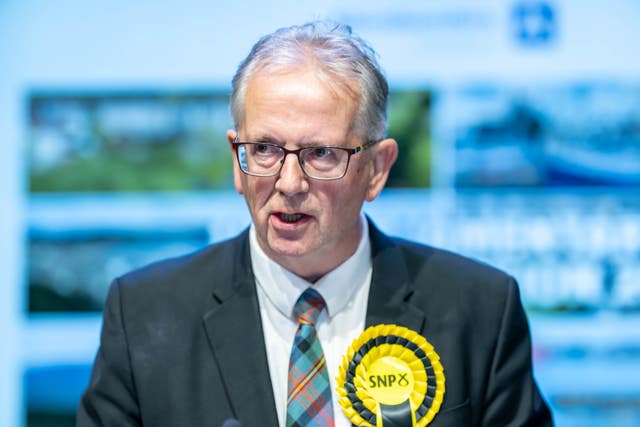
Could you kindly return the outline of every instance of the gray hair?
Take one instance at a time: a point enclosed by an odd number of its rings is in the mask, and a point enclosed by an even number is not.
[[[240,64],[232,80],[231,111],[235,128],[239,129],[243,125],[245,92],[249,80],[258,71],[267,68],[284,68],[299,66],[310,63],[317,63],[319,71],[328,75],[332,82],[343,84],[347,87],[349,82],[357,82],[359,90],[359,109],[353,126],[358,134],[368,140],[380,140],[385,138],[387,125],[386,111],[388,92],[388,84],[376,58],[377,54],[364,40],[353,34],[349,26],[319,21],[297,26],[282,28],[261,38],[252,48],[249,54]]]

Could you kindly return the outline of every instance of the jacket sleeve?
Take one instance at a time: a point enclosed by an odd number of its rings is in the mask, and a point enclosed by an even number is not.
[[[492,362],[482,418],[481,426],[553,426],[551,414],[539,391],[532,374],[532,366],[530,332],[525,313],[521,303],[517,284],[510,278],[504,309]]]
[[[141,426],[140,414],[131,367],[126,331],[123,319],[120,283],[116,280],[111,284],[103,315],[103,322],[99,348],[94,364],[89,385],[84,393],[79,405],[77,417],[77,426]]]

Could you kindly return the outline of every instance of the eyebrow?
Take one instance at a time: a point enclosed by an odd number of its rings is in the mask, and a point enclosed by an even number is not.
[[[247,138],[246,142],[261,142],[270,143],[278,145],[284,145],[284,143],[276,138],[273,137],[268,135],[264,134],[260,136],[255,138]]]
[[[261,142],[274,144],[282,147],[286,146],[286,142],[280,140],[269,135],[263,134],[262,136],[255,138],[247,138],[246,142]],[[295,146],[299,148],[313,147],[330,146],[335,147],[339,145],[335,144],[330,144],[323,142],[315,142],[303,141]]]

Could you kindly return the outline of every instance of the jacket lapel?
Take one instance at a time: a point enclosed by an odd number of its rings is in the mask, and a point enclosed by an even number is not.
[[[227,263],[233,266],[231,274],[216,278],[216,286],[213,297],[214,307],[206,313],[203,319],[205,329],[225,386],[233,413],[243,426],[277,426],[277,416],[268,366],[256,289],[250,259],[248,237],[247,231],[237,241]]]
[[[233,266],[217,277],[212,299],[212,307],[203,317],[204,326],[215,359],[218,364],[232,410],[243,426],[274,426],[278,425],[256,290],[249,253],[248,232],[245,232],[233,245],[224,264]],[[404,257],[393,241],[382,233],[369,221],[372,255],[373,273],[365,322],[367,327],[379,324],[398,324],[422,333],[425,320],[425,313],[409,303],[413,292],[409,274]]]
[[[412,285],[405,258],[393,241],[377,229],[373,222],[369,220],[369,224],[372,252],[373,275],[370,289],[366,319],[366,327],[381,324],[395,324],[407,327],[419,333],[423,332],[425,317],[424,312],[409,303],[413,293]]]

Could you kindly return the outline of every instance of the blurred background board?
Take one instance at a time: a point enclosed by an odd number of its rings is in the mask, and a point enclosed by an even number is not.
[[[0,335],[0,411],[5,426],[70,426],[96,350],[103,299],[113,277],[162,258],[180,255],[237,233],[250,223],[243,199],[231,190],[231,160],[224,131],[232,126],[227,103],[233,71],[258,37],[278,27],[321,17],[348,23],[377,50],[390,83],[389,134],[397,139],[402,151],[383,195],[364,209],[387,232],[459,252],[507,270],[518,279],[533,328],[535,373],[560,427],[640,426],[640,49],[640,5],[634,0],[599,1],[539,0],[332,1],[315,4],[282,0],[221,5],[205,1],[127,2],[120,0],[89,4],[75,0],[50,3],[10,0],[0,3],[0,25],[5,43],[0,44],[0,125],[5,143],[0,144]]]

